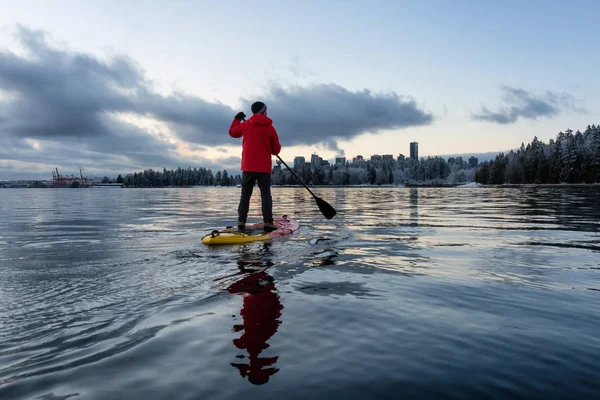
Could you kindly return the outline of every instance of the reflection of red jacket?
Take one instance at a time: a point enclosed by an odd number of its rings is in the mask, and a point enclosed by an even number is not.
[[[253,384],[262,384],[268,382],[269,378],[280,370],[274,366],[279,357],[260,357],[261,353],[270,346],[266,343],[277,331],[281,323],[280,319],[283,306],[280,301],[271,277],[263,271],[254,273],[231,285],[227,290],[233,294],[239,294],[243,296],[243,304],[240,314],[243,319],[243,325],[234,325],[234,332],[244,331],[240,337],[233,340],[234,345],[239,349],[246,349],[248,353],[248,363],[232,363],[233,366],[239,369],[241,375],[248,378]]]
[[[277,331],[280,324],[281,311],[283,308],[276,293],[269,291],[261,293],[253,294],[244,296],[243,303],[243,307],[240,313],[243,319],[244,332],[239,339],[234,340],[234,345],[240,349],[246,349],[251,356],[257,356],[264,350],[270,346],[266,343]]]
[[[272,120],[263,114],[256,114],[243,123],[235,118],[230,126],[229,133],[231,137],[238,138],[243,136],[241,170],[248,172],[257,172],[270,173],[272,169],[272,160],[271,156],[279,154],[281,147],[276,130],[272,124]]]

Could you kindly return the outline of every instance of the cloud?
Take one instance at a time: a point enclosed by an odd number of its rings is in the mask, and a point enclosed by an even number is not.
[[[207,147],[195,144],[190,144],[189,146],[189,150],[191,151],[195,151],[200,152],[208,150],[208,148]]]
[[[332,150],[338,150],[338,140],[349,140],[366,133],[375,133],[385,130],[397,129],[430,124],[433,120],[433,116],[419,108],[414,99],[393,93],[374,93],[368,90],[352,92],[336,84],[314,84],[306,87],[294,86],[286,89],[275,85],[261,100],[268,105],[268,114],[274,118],[274,124],[283,143],[290,145],[303,145],[324,144]],[[244,107],[249,109],[253,100],[243,99]]]
[[[232,140],[227,133],[232,116],[239,111],[219,102],[211,102],[196,96],[178,93],[163,96],[157,92],[141,67],[128,57],[118,56],[106,60],[84,53],[49,46],[47,33],[19,26],[16,35],[24,52],[0,51],[0,125],[1,139],[0,159],[63,165],[70,163],[91,168],[108,167],[125,172],[147,168],[172,168],[179,165],[206,166],[216,164],[203,158],[180,154],[177,149],[177,141],[187,141],[191,149],[205,149],[211,147],[239,145],[239,141]],[[266,102],[283,145],[319,145],[340,152],[339,141],[351,139],[362,134],[429,124],[433,119],[432,115],[419,108],[414,99],[393,93],[374,93],[368,90],[352,92],[336,84],[316,84],[308,86],[273,87],[264,95],[242,100],[248,115],[251,102],[260,99]],[[151,127],[133,123],[136,119],[154,122],[167,132],[155,133]]]
[[[472,119],[482,121],[494,122],[500,124],[511,124],[516,122],[519,118],[535,120],[542,117],[551,118],[565,111],[574,109],[574,100],[572,95],[564,93],[558,94],[548,91],[543,95],[537,96],[530,92],[520,89],[504,86],[501,88],[504,93],[503,97],[505,105],[501,106],[497,111],[492,111],[484,105],[480,112],[472,115]]]
[[[0,112],[0,127],[5,131],[19,137],[76,137],[80,138],[110,136],[127,124],[115,125],[115,120],[108,121],[107,113],[124,113],[128,112],[155,117],[169,124],[184,127],[195,127],[205,134],[205,142],[211,143],[211,136],[222,135],[224,122],[229,120],[234,110],[227,106],[177,94],[165,97],[156,93],[144,77],[143,71],[128,57],[116,57],[106,63],[90,55],[51,49],[47,44],[44,34],[20,28],[18,36],[22,45],[32,57],[20,57],[13,53],[0,52],[0,89],[16,95],[12,99],[3,103]]]

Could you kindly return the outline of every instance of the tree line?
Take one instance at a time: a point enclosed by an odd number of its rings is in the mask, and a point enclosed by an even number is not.
[[[449,158],[446,162],[442,157],[429,157],[419,160],[407,159],[363,160],[332,165],[294,167],[296,174],[306,183],[310,185],[341,185],[427,183],[435,184],[450,183],[463,183],[472,181],[476,170],[460,157]],[[122,183],[128,187],[201,186],[233,186],[241,183],[241,176],[230,174],[225,170],[214,173],[209,169],[203,168],[193,168],[170,170],[164,168],[162,172],[149,169],[118,177],[116,183]],[[300,184],[290,172],[279,165],[273,168],[272,181],[273,185],[295,185]]]
[[[501,153],[492,161],[482,163],[475,175],[475,181],[484,184],[526,184],[591,183],[600,182],[600,126],[589,126],[583,133],[578,130],[575,134],[570,128],[564,132],[559,132],[555,140],[551,139],[547,144],[535,137],[532,142],[522,146],[516,151],[511,151],[507,154]]]
[[[233,186],[241,182],[241,175],[230,175],[226,170],[218,171],[213,175],[212,170],[205,168],[193,168],[189,167],[185,169],[180,167],[174,170],[168,170],[164,167],[162,171],[156,171],[152,169],[148,169],[141,172],[129,173],[123,179],[120,174],[117,179],[117,183],[121,183],[128,187],[156,187],[179,186]]]

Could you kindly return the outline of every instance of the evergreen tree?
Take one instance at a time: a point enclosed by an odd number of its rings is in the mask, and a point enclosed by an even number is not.
[[[478,170],[475,175],[475,180],[477,183],[484,184],[488,184],[490,179],[489,174],[490,167],[488,162],[483,162]]]
[[[229,186],[229,178],[228,174],[226,170],[224,170],[221,176],[220,183],[221,186]]]
[[[505,171],[507,163],[507,159],[502,152],[500,153],[492,164],[490,168],[489,177],[489,183],[496,184],[504,184]]]
[[[571,139],[568,143],[566,151],[563,157],[563,167],[561,173],[561,180],[570,183],[574,183],[578,182],[580,171],[581,162],[577,147],[575,140]]]
[[[350,183],[350,173],[346,171],[343,172],[342,184],[345,185],[349,185]]]
[[[374,167],[368,166],[367,169],[368,179],[368,183],[371,184],[375,184],[376,182],[376,171]]]

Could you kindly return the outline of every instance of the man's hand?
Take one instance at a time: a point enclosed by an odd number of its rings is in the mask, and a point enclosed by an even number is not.
[[[236,114],[234,118],[240,120],[240,121],[246,118],[246,115],[242,112],[240,112]]]

